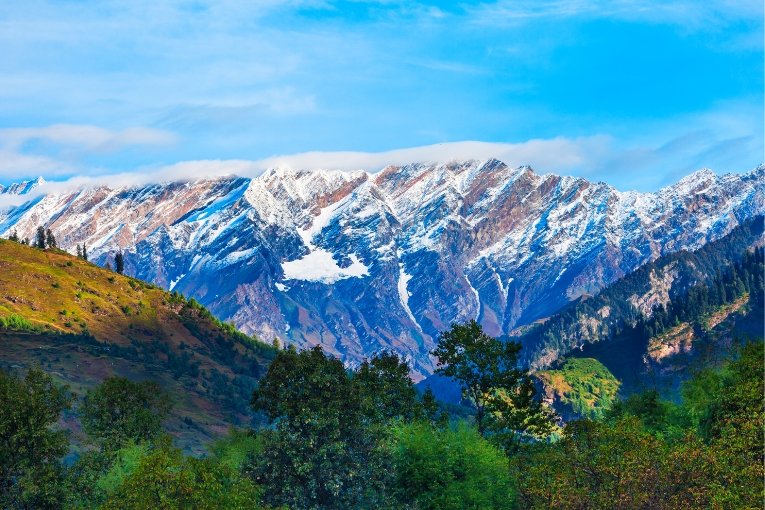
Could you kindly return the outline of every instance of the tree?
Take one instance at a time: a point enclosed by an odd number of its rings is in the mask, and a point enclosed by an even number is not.
[[[521,508],[538,509],[610,509],[614,508],[633,509],[647,508],[656,509],[714,508],[708,490],[714,481],[710,467],[712,462],[700,441],[690,436],[674,446],[646,431],[637,418],[628,416],[611,423],[581,420],[568,423],[560,441],[552,444],[540,443],[522,446],[519,454],[511,458],[511,466],[519,488]]]
[[[9,240],[12,241],[16,242],[20,242],[18,234],[16,230],[14,229],[9,236]]]
[[[124,270],[124,258],[122,253],[118,252],[115,256],[114,260],[115,262],[115,271],[120,274],[123,274]]]
[[[36,233],[36,240],[34,246],[39,249],[45,249],[46,245],[46,241],[45,230],[42,226],[38,226]]]
[[[0,370],[0,458],[0,508],[58,508],[63,498],[64,489],[61,459],[67,450],[67,440],[65,431],[53,429],[63,411],[71,406],[71,398],[66,389],[56,386],[51,377],[38,368],[31,368],[22,380]]]
[[[550,415],[535,398],[535,391],[527,372],[518,368],[518,356],[521,346],[514,342],[504,342],[486,335],[477,321],[473,320],[465,324],[455,324],[447,331],[440,334],[438,347],[432,352],[438,359],[438,367],[435,373],[453,378],[460,384],[464,398],[469,400],[475,408],[475,422],[480,434],[486,436],[490,427],[503,434],[503,440],[517,439],[519,435],[528,432],[543,432],[546,424],[551,425]]]
[[[162,423],[171,409],[171,404],[166,394],[153,382],[134,382],[122,377],[107,378],[101,385],[86,394],[81,410],[81,419],[84,429],[90,436],[99,441],[106,450],[115,450],[131,442],[152,441],[162,434]]]
[[[57,247],[57,243],[54,235],[53,234],[51,229],[50,228],[46,230],[45,239],[45,241],[47,248],[55,248]]]
[[[283,505],[293,508],[377,508],[387,505],[386,489],[392,476],[391,460],[383,448],[385,437],[382,428],[372,429],[366,426],[361,399],[342,363],[325,355],[319,346],[313,349],[299,352],[292,348],[278,352],[253,395],[252,404],[254,409],[265,413],[275,429],[263,432],[263,454],[256,459],[253,468],[257,481],[265,487],[264,501],[272,505]]]
[[[82,249],[79,243],[76,246],[76,255],[78,258],[82,258]]]
[[[765,393],[765,345],[761,340],[744,346],[736,359],[728,363],[721,372],[722,383],[712,395],[699,420],[699,431],[703,438],[707,439],[714,454],[715,479],[727,481],[717,487],[716,499],[731,508],[757,508],[762,504],[763,482],[765,475],[765,439],[762,434],[765,429],[765,411],[762,398]]]
[[[83,243],[82,246],[82,259],[86,261],[88,260],[88,254],[87,249],[85,243]]]
[[[462,424],[458,428],[435,429],[428,424],[415,423],[397,426],[394,433],[395,440],[396,491],[402,501],[411,505],[406,507],[425,510],[472,509],[513,509],[515,497],[506,458],[501,451],[486,440],[473,428]]]
[[[371,360],[365,360],[353,376],[352,381],[355,389],[361,399],[361,411],[370,423],[383,423],[396,419],[410,421],[423,415],[423,409],[417,398],[417,392],[409,376],[409,366],[395,354],[390,352],[384,352],[375,355]]]
[[[243,476],[233,469],[213,459],[199,459],[183,456],[180,450],[165,443],[159,445],[138,459],[137,465],[121,478],[118,485],[111,491],[105,503],[99,508],[121,510],[160,508],[170,510],[191,508],[208,509],[222,508],[229,509],[255,509],[262,508],[259,503],[260,491],[249,478]]]
[[[422,406],[425,419],[427,421],[433,426],[443,428],[449,423],[449,414],[440,407],[436,398],[430,386],[428,386],[422,395]]]

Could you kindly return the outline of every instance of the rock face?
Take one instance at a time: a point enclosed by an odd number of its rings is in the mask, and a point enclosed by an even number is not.
[[[38,224],[52,228],[64,249],[86,242],[93,261],[103,264],[118,250],[125,252],[126,272],[197,298],[217,315],[268,341],[274,337],[299,346],[321,345],[351,365],[382,349],[393,349],[408,358],[415,374],[425,375],[434,369],[429,354],[439,333],[453,322],[477,318],[489,334],[500,335],[553,313],[573,299],[590,294],[646,262],[666,253],[696,248],[727,233],[739,223],[765,211],[765,166],[746,174],[720,176],[701,170],[656,193],[619,192],[607,184],[553,175],[539,175],[527,167],[511,168],[496,160],[390,166],[377,174],[363,172],[270,170],[256,179],[226,178],[115,189],[99,187],[41,196],[23,205],[0,212],[0,234],[16,229],[21,237],[32,236]]]

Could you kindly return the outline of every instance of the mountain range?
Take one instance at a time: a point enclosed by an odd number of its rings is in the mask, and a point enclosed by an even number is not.
[[[718,175],[704,169],[654,193],[626,192],[581,178],[536,174],[530,167],[510,167],[497,160],[390,166],[379,172],[272,169],[255,178],[228,177],[125,187],[94,186],[46,194],[43,180],[21,183],[0,192],[30,194],[29,202],[0,211],[0,235],[16,231],[21,238],[33,238],[37,226],[51,228],[63,248],[73,252],[76,244],[86,244],[92,260],[102,266],[120,250],[125,256],[126,273],[197,299],[214,313],[246,333],[305,347],[319,344],[352,367],[378,350],[389,349],[404,355],[418,379],[432,372],[435,361],[429,356],[439,333],[452,323],[476,318],[491,336],[516,334],[582,297],[586,297],[662,255],[699,248],[765,211],[765,165],[743,174]]]

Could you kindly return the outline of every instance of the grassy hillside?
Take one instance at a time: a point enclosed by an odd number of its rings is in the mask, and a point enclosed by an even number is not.
[[[620,383],[602,363],[593,358],[573,358],[565,361],[559,368],[536,372],[535,376],[542,382],[545,396],[553,405],[558,413],[565,419],[569,419],[575,416],[582,416],[592,418],[599,418],[616,400]]]
[[[111,375],[155,380],[167,390],[176,402],[168,427],[182,446],[195,450],[210,436],[225,431],[229,426],[249,423],[252,418],[248,406],[254,384],[276,352],[272,347],[242,334],[229,325],[221,323],[196,302],[135,279],[120,275],[59,251],[44,251],[9,241],[0,241],[0,367],[10,369],[38,364],[79,394]],[[71,427],[76,431],[77,425],[74,420]]]

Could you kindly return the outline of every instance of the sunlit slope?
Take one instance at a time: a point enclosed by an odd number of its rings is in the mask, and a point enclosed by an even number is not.
[[[79,393],[111,375],[121,375],[136,379],[155,379],[171,394],[176,404],[169,426],[182,444],[196,449],[210,434],[251,421],[248,406],[251,389],[273,355],[273,348],[240,333],[230,326],[221,323],[195,302],[166,292],[150,284],[114,273],[62,252],[40,250],[9,241],[0,241],[0,365],[6,368],[21,368],[37,363]]]

